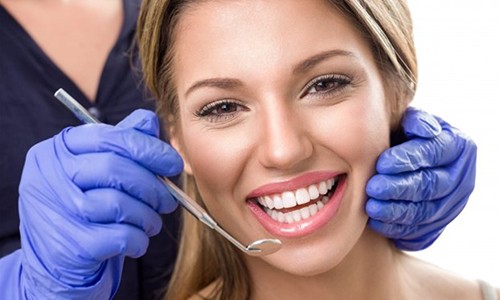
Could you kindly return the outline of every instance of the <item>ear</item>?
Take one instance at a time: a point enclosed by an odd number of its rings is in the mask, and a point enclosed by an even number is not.
[[[168,129],[169,135],[169,141],[171,145],[181,156],[184,162],[184,172],[190,175],[192,175],[192,170],[190,162],[188,157],[186,153],[184,144],[181,138],[182,135],[180,131],[172,126]]]

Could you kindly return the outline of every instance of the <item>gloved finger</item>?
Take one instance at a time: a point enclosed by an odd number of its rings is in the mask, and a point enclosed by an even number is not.
[[[402,125],[404,132],[406,136],[411,138],[415,137],[430,138],[436,137],[439,133],[440,135],[442,129],[440,124],[437,118],[430,114],[422,110],[413,107],[409,107],[406,111],[402,120]]]
[[[40,255],[47,257],[54,255],[62,256],[57,258],[59,261],[64,260],[66,265],[85,267],[84,262],[91,268],[109,258],[121,255],[127,255],[133,257],[138,257],[145,253],[149,242],[149,238],[144,231],[132,225],[115,223],[107,224],[90,223],[65,212],[53,210],[46,203],[36,204],[37,209],[33,209],[28,202],[22,201],[19,214],[30,217],[21,220],[20,230],[26,238],[23,243],[27,243],[26,248],[38,249]],[[58,227],[53,226],[58,223]]]
[[[368,216],[373,219],[382,222],[391,224],[414,225],[413,221],[419,221],[418,223],[422,222],[417,215],[419,213],[419,209],[427,209],[431,206],[434,207],[434,203],[428,202],[425,203],[426,205],[422,207],[422,202],[387,201],[386,201],[369,198],[365,206],[365,210]],[[418,215],[422,216],[423,214]]]
[[[79,233],[80,236],[86,236],[86,238],[80,238],[79,241],[85,241],[84,245],[80,246],[84,249],[80,252],[86,252],[89,257],[97,262],[101,262],[113,257],[120,255],[125,255],[134,258],[142,256],[146,251],[149,244],[149,239],[145,232],[132,225],[124,224],[91,224],[87,226],[80,226],[82,232]]]
[[[150,207],[127,194],[114,189],[94,189],[85,192],[85,201],[79,201],[79,216],[88,222],[105,224],[114,223],[119,223],[132,225],[144,231],[149,238],[159,233],[162,227],[162,220],[159,214]]]
[[[456,160],[464,150],[463,139],[457,139],[454,133],[445,129],[437,137],[430,139],[415,138],[398,145],[385,150],[380,156],[377,162],[376,168],[378,173],[385,174],[395,174],[431,167],[444,166]]]
[[[450,220],[446,218],[437,220],[433,223],[416,225],[412,225],[394,224],[382,222],[371,218],[367,221],[370,228],[377,232],[385,237],[394,239],[417,240],[429,234],[443,229],[450,221]]]
[[[425,249],[434,243],[440,235],[444,229],[435,232],[431,232],[417,239],[412,240],[400,239],[394,239],[392,240],[395,246],[399,249],[409,251],[414,251],[423,250]]]
[[[120,190],[145,203],[157,212],[166,213],[170,213],[177,207],[177,203],[164,184],[151,172],[135,162],[112,153],[82,154],[72,158],[71,163],[64,166],[67,176],[83,191],[101,188],[111,188]]]
[[[450,184],[455,177],[449,174],[452,173],[449,168],[436,168],[432,169],[424,169],[412,172],[404,173],[397,175],[382,175],[378,174],[373,176],[368,182],[366,188],[366,192],[370,197],[381,200],[389,200],[393,199],[398,200],[419,201],[426,200],[430,200],[442,198],[451,193],[455,187],[455,184]]]
[[[157,138],[142,133],[133,129],[122,128],[101,124],[89,124],[63,130],[60,135],[56,136],[54,142],[56,145],[57,149],[67,149],[69,155],[100,152],[113,152],[126,158],[132,159],[155,173],[165,176],[174,176],[179,174],[183,168],[183,162],[180,156],[171,146]]]
[[[151,111],[143,109],[137,109],[130,114],[116,125],[116,127],[125,128],[132,128],[151,136],[158,137],[159,135],[160,127],[158,117]]]
[[[390,201],[373,199],[369,199],[366,204],[365,209],[369,217],[378,221],[391,224],[410,225],[418,225],[429,224],[441,218],[452,220],[461,212],[465,205],[465,201],[460,201],[463,199],[458,199],[455,201],[450,200],[448,196],[444,198],[437,200],[421,202],[395,201]]]

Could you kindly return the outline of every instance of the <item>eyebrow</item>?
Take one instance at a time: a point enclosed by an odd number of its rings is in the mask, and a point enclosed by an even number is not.
[[[353,58],[357,58],[355,54],[351,52],[343,50],[336,49],[322,52],[306,59],[302,61],[293,67],[293,74],[298,74],[306,72],[321,62],[328,59],[332,57],[341,56],[345,56]],[[189,87],[185,94],[186,98],[190,93],[199,88],[206,87],[211,87],[228,90],[237,88],[243,86],[243,82],[240,80],[232,78],[211,78],[197,81]]]
[[[345,56],[357,59],[357,57],[354,53],[344,50],[337,49],[325,51],[308,58],[301,62],[296,65],[293,69],[293,73],[296,74],[304,73],[311,69],[319,63],[332,57],[341,56]]]
[[[201,80],[196,82],[186,91],[185,96],[189,94],[194,90],[203,87],[213,87],[221,89],[234,89],[243,85],[243,84],[240,80],[231,78],[211,78],[209,79]]]

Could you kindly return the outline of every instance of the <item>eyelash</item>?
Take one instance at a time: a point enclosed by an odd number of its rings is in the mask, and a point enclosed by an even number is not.
[[[300,98],[303,98],[309,94],[318,97],[327,97],[340,92],[351,84],[352,80],[348,77],[344,75],[332,74],[327,74],[315,78],[308,83],[304,89],[304,93],[301,93]],[[228,121],[234,117],[236,113],[237,113],[248,109],[244,106],[238,101],[227,99],[222,99],[208,104],[202,107],[202,108],[195,112],[195,116],[199,118],[205,119],[209,122],[214,123]],[[335,86],[326,88],[324,91],[317,91],[312,93],[309,91],[321,82],[326,82],[335,84]],[[231,111],[227,112],[217,112],[218,109],[227,109],[228,106],[231,106]]]
[[[242,104],[237,101],[228,99],[222,99],[208,104],[204,106],[199,110],[195,113],[195,117],[207,119],[207,121],[215,123],[216,122],[222,122],[227,121],[233,117],[234,117],[234,114],[246,109]],[[232,106],[233,110],[226,112],[215,112],[219,109],[224,109],[224,106]]]
[[[349,85],[353,82],[348,76],[335,74],[328,74],[326,75],[322,75],[310,81],[306,86],[303,93],[301,93],[300,98],[307,96],[309,94],[320,97],[325,97],[330,96],[335,93],[339,93]],[[335,86],[326,88],[326,90],[322,91],[318,91],[311,93],[309,91],[317,85],[317,84],[322,82],[326,82],[335,84]]]

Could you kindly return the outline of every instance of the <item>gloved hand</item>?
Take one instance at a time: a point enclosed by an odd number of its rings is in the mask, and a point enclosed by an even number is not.
[[[115,126],[96,124],[67,128],[57,135],[34,146],[28,153],[21,180],[19,210],[21,222],[20,228],[22,240],[21,257],[22,266],[21,277],[22,292],[31,299],[110,299],[118,288],[124,256],[138,257],[144,254],[148,245],[148,238],[158,233],[163,225],[159,213],[170,213],[177,207],[177,203],[156,175],[171,176],[179,174],[184,167],[180,157],[170,146],[158,139],[159,125],[156,117],[151,111],[137,110]]]
[[[366,211],[369,217],[369,226],[382,235],[393,239],[396,246],[403,250],[421,250],[431,245],[439,236],[447,225],[461,212],[474,188],[477,150],[475,143],[470,139],[441,119],[414,108],[409,108],[404,116],[402,124],[405,133],[409,140],[383,152],[378,160],[376,168],[378,173],[369,180],[366,189],[369,199],[366,204]]]

